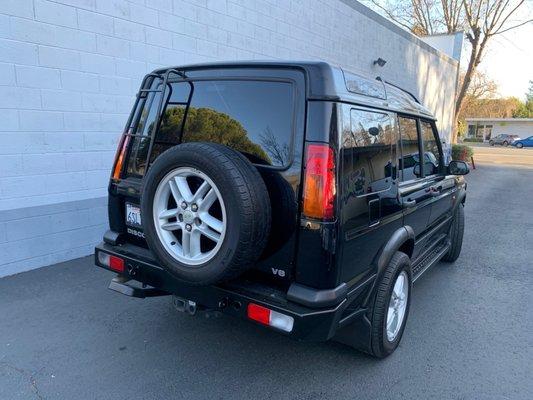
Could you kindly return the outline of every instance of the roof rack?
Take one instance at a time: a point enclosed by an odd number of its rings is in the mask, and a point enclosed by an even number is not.
[[[421,104],[421,103],[415,95],[409,91],[399,86],[388,81],[384,80],[379,76],[377,76],[376,79],[395,88],[400,90],[407,94],[411,97],[419,104]]]

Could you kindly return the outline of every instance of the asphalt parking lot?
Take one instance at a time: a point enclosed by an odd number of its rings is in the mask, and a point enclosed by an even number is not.
[[[484,147],[481,153],[476,149],[477,169],[467,176],[469,191],[466,210],[466,229],[462,254],[454,265],[438,264],[416,282],[411,311],[403,340],[397,351],[386,360],[378,361],[336,343],[299,343],[248,323],[227,317],[213,318],[192,317],[174,312],[168,298],[132,299],[106,290],[111,273],[93,267],[92,258],[88,257],[0,279],[0,399],[332,399],[533,399],[533,311],[533,159],[533,151]]]

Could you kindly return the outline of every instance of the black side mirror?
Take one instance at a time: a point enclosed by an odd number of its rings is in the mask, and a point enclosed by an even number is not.
[[[451,161],[448,166],[448,170],[449,174],[456,175],[465,175],[469,173],[470,171],[469,167],[467,163],[463,161]]]

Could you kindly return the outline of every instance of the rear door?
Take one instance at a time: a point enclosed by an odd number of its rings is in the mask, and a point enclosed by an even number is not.
[[[342,247],[341,280],[347,282],[368,271],[375,256],[383,245],[402,224],[402,211],[398,198],[398,176],[397,172],[398,146],[399,139],[394,114],[386,112],[344,105],[342,114],[343,126],[341,134],[341,160],[339,181],[340,185],[340,218]]]
[[[184,72],[186,77],[176,75],[170,76],[165,92],[161,94],[161,79],[154,81],[141,104],[131,131],[137,135],[133,138],[128,157],[124,185],[128,187],[129,195],[124,198],[125,202],[139,205],[140,194],[137,190],[149,165],[165,150],[175,145],[186,142],[211,142],[220,143],[241,152],[256,166],[265,181],[272,203],[272,220],[271,239],[257,268],[279,279],[289,279],[294,261],[298,216],[298,193],[301,177],[301,165],[304,137],[305,100],[305,81],[302,71],[279,69],[207,69]],[[161,96],[165,96],[158,123],[157,112]],[[134,229],[142,233],[142,226],[132,226],[128,225],[128,232]],[[130,239],[139,243],[139,234],[133,234]],[[124,205],[124,212],[136,210]]]

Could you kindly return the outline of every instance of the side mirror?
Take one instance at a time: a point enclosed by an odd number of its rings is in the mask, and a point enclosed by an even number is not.
[[[448,170],[449,174],[456,175],[465,175],[469,173],[470,172],[469,167],[467,163],[463,161],[451,161],[448,166]]]

